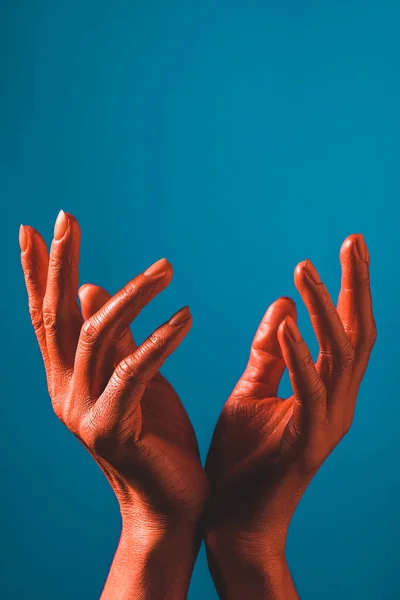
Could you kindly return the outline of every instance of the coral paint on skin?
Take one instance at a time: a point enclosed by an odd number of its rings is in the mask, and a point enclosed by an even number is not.
[[[25,252],[27,248],[28,244],[28,234],[25,227],[21,223],[19,231],[19,244],[20,246],[21,252]]]
[[[123,532],[100,600],[185,600],[203,532],[210,569],[221,600],[299,600],[285,557],[286,536],[294,510],[317,470],[351,427],[358,392],[376,337],[369,280],[369,253],[362,235],[348,236],[341,248],[342,285],[336,309],[314,265],[307,259],[295,268],[295,284],[309,312],[321,352],[315,364],[297,325],[295,303],[283,296],[269,307],[252,342],[248,365],[221,412],[203,470],[194,429],[175,391],[158,370],[166,358],[175,350],[190,329],[192,318],[188,307],[182,308],[138,347],[134,342],[129,327],[132,320],[172,279],[172,267],[165,258],[158,260],[111,297],[103,288],[87,283],[78,290],[80,228],[74,216],[60,211],[55,225],[50,254],[41,235],[29,225],[20,227],[19,240],[31,315],[44,362],[49,392],[55,413],[84,445],[106,476],[119,502]],[[294,394],[286,400],[276,397],[280,380],[287,366]]]
[[[342,285],[336,310],[316,269],[308,259],[295,268],[295,284],[308,310],[320,347],[320,354],[315,364],[296,324],[296,306],[289,298],[280,298],[268,309],[252,343],[249,361],[244,373],[224,407],[216,427],[206,462],[206,468],[211,487],[211,496],[206,523],[205,539],[210,569],[221,600],[297,600],[298,596],[285,559],[286,536],[293,513],[302,495],[320,466],[350,428],[360,383],[364,374],[376,336],[369,282],[369,257],[367,248],[361,235],[350,235],[341,248]],[[276,398],[278,387],[284,368],[288,368],[294,395],[287,399]]]
[[[208,482],[200,460],[196,437],[189,419],[174,389],[159,372],[160,366],[181,342],[191,327],[191,315],[188,307],[182,308],[137,348],[128,326],[143,308],[170,283],[172,267],[165,258],[153,264],[142,274],[130,281],[113,298],[102,288],[87,283],[78,290],[78,273],[80,228],[73,215],[60,211],[54,229],[54,240],[49,253],[43,238],[31,227],[23,227],[20,232],[21,257],[33,322],[45,365],[49,392],[55,413],[85,446],[106,476],[119,502],[122,518],[121,538],[101,599],[106,600],[185,599],[200,541],[197,522],[208,496]],[[76,302],[79,294],[81,311]]]

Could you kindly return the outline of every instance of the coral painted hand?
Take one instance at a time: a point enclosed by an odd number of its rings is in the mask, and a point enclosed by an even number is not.
[[[146,305],[170,283],[173,268],[163,258],[127,284],[111,298],[104,289],[87,284],[79,290],[82,314],[77,303],[80,230],[76,218],[61,211],[56,222],[50,256],[41,235],[31,227],[22,226],[20,233],[21,257],[29,300],[30,313],[44,360],[49,391],[55,413],[85,446],[105,473],[119,501],[123,523],[123,533],[112,571],[102,598],[164,598],[166,582],[159,575],[156,583],[152,582],[151,594],[144,589],[141,570],[149,569],[147,555],[151,555],[155,566],[158,558],[157,551],[162,548],[159,559],[169,562],[174,580],[168,587],[171,598],[184,598],[198,546],[196,522],[207,498],[208,483],[200,461],[197,442],[192,425],[174,389],[159,372],[161,365],[180,343],[190,329],[192,315],[187,307],[180,310],[166,323],[157,329],[138,348],[134,343],[129,327],[131,322]],[[186,572],[174,577],[173,560],[181,567],[187,562]],[[121,574],[123,566],[128,560],[131,565],[129,582]]]
[[[267,311],[252,343],[248,365],[223,409],[216,427],[206,463],[212,494],[207,526],[206,541],[210,566],[222,599],[283,598],[287,600],[298,598],[284,559],[285,540],[292,515],[303,493],[320,466],[348,431],[352,423],[358,390],[376,337],[369,282],[369,255],[362,235],[351,235],[344,241],[340,254],[343,280],[336,310],[316,270],[308,260],[298,265],[295,271],[295,284],[308,310],[320,349],[318,360],[315,364],[295,322],[296,312],[293,300],[281,297]],[[294,395],[287,399],[277,398],[278,387],[284,368],[288,368]]]

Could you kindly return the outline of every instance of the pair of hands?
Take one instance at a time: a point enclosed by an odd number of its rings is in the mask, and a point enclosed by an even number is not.
[[[212,575],[221,598],[284,598],[288,600],[298,598],[284,557],[285,540],[292,515],[311,478],[351,426],[358,391],[376,336],[369,283],[369,254],[361,234],[347,237],[341,249],[342,285],[336,309],[312,264],[307,260],[295,268],[295,284],[308,310],[321,349],[316,365],[297,327],[294,301],[281,297],[267,310],[253,341],[246,369],[223,408],[213,436],[205,467],[201,464],[195,432],[185,410],[172,386],[159,372],[160,367],[188,333],[192,320],[188,307],[183,308],[137,347],[128,327],[141,310],[171,282],[172,266],[163,258],[111,296],[103,289],[90,283],[78,289],[80,229],[75,217],[61,211],[56,221],[50,254],[41,235],[30,226],[20,226],[21,259],[28,293],[30,313],[45,364],[49,392],[55,413],[91,453],[110,483],[121,507],[122,529],[120,542],[101,599],[185,599],[200,542],[204,536]],[[279,381],[287,366],[294,394],[285,400],[277,397]]]

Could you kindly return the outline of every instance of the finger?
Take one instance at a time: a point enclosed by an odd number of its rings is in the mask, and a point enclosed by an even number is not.
[[[97,312],[111,299],[111,295],[103,288],[99,286],[91,284],[86,284],[81,286],[78,292],[81,305],[82,314],[85,321],[91,317]],[[116,347],[115,361],[117,363],[127,355],[134,351],[137,347],[132,336],[131,329],[128,327],[117,342]]]
[[[340,259],[342,270],[341,288],[338,300],[337,310],[343,324],[344,329],[355,351],[355,359],[353,369],[353,378],[360,382],[367,365],[370,354],[376,339],[376,326],[373,313],[369,271],[369,253],[362,235],[352,235],[346,238],[341,248]]]
[[[72,370],[77,341],[82,323],[82,317],[77,303],[79,251],[80,245],[80,229],[77,220],[70,214],[60,211],[55,224],[53,241],[51,245],[46,290],[43,303],[43,314],[47,345],[54,377],[63,377],[66,370]]]
[[[141,417],[137,410],[141,399],[148,383],[155,376],[166,359],[176,349],[188,332],[192,323],[192,318],[188,306],[179,311],[166,323],[160,327],[135,350],[118,364],[105,390],[94,407],[95,411],[103,417],[109,428],[113,428],[124,422],[131,433],[130,427],[134,425],[137,434],[141,432]],[[128,419],[133,416],[133,422]]]
[[[258,399],[277,395],[279,384],[285,368],[285,364],[277,336],[278,327],[284,318],[289,314],[296,320],[296,309],[294,301],[289,298],[281,297],[268,308],[262,320],[251,345],[249,361],[243,374],[232,394],[231,398],[245,397]]]
[[[326,415],[326,390],[319,374],[316,369],[311,354],[294,321],[291,317],[287,316],[278,329],[278,340],[288,369],[295,400],[293,406],[294,428],[300,436],[310,435],[318,426]]]
[[[338,376],[350,375],[354,357],[354,350],[345,332],[340,318],[327,290],[323,284],[315,268],[308,259],[296,266],[294,280],[297,288],[302,297],[310,316],[311,322],[320,346],[320,352],[317,364],[317,369],[326,383],[331,382]]]
[[[149,302],[169,284],[172,276],[172,267],[164,258],[152,265],[143,273],[132,280],[110,299],[93,315],[85,322],[82,328],[75,359],[74,375],[80,383],[88,387],[92,395],[97,396],[104,387],[105,381],[96,381],[93,375],[97,370],[105,371],[113,359],[111,355],[116,344],[132,321]]]
[[[44,328],[42,308],[46,285],[49,258],[46,244],[41,235],[33,227],[21,225],[19,235],[19,239],[21,250],[21,262],[28,296],[29,310],[31,319],[36,335],[44,362],[48,379],[50,375],[50,366],[46,342],[46,337]]]

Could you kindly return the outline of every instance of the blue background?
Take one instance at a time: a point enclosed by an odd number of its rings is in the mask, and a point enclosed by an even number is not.
[[[379,336],[360,394],[353,429],[314,479],[294,516],[288,542],[288,557],[301,598],[385,600],[399,598],[399,470],[398,315],[400,244],[398,240],[400,61],[399,3],[386,1],[186,1],[2,0],[0,18],[0,192],[2,200],[2,258],[1,331],[2,375],[0,452],[1,596],[4,600],[27,599],[87,600],[98,599],[119,535],[119,510],[106,480],[82,447],[52,414],[41,359],[30,323],[19,257],[18,224],[35,225],[50,242],[55,217],[61,208],[78,216],[83,232],[81,279],[103,285],[113,292],[159,257],[166,256],[176,268],[173,283],[139,318],[133,329],[139,341],[186,302],[195,316],[192,332],[163,370],[178,390],[195,425],[204,457],[220,409],[245,365],[251,338],[267,306],[279,295],[298,296],[293,284],[293,268],[308,256],[317,267],[333,296],[337,296],[340,278],[338,251],[348,233],[363,232],[370,247],[374,303]],[[189,599],[216,598],[202,550],[193,578]],[[314,353],[317,349],[306,312],[299,301],[300,326]],[[290,391],[285,378],[283,393]]]

